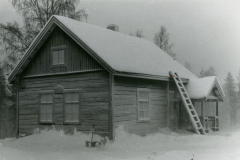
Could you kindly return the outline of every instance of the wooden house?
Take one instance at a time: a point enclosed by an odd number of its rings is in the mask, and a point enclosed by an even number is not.
[[[52,16],[30,46],[28,50],[9,76],[9,83],[17,83],[18,87],[18,104],[17,108],[18,116],[18,134],[32,134],[36,128],[42,129],[49,128],[54,125],[58,129],[63,129],[67,132],[72,132],[75,128],[79,131],[90,131],[92,124],[95,124],[96,133],[102,134],[106,132],[111,139],[114,135],[114,130],[118,125],[123,125],[128,132],[143,135],[150,133],[155,132],[164,127],[177,128],[183,124],[185,114],[181,107],[176,88],[172,80],[169,76],[169,71],[178,72],[193,98],[197,101],[201,101],[213,100],[217,102],[223,100],[224,96],[223,92],[216,78],[212,78],[209,87],[204,87],[207,94],[198,95],[199,92],[190,92],[203,85],[202,80],[198,78],[175,60],[152,43],[146,40],[139,38],[122,34],[118,32],[84,23],[64,17],[58,16]],[[110,26],[110,28],[119,28]]]

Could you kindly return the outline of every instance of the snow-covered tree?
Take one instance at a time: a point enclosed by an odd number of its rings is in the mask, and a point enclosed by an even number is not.
[[[167,30],[165,26],[161,26],[161,27],[159,32],[155,34],[154,39],[154,43],[160,48],[170,55],[170,56],[174,57],[177,55],[173,53],[171,49],[172,49],[173,45],[173,43],[170,44],[169,41],[169,33],[167,33]]]
[[[237,80],[237,93],[238,103],[240,103],[240,68],[239,70]]]
[[[225,80],[225,91],[227,98],[230,108],[230,122],[232,126],[236,125],[236,119],[237,121],[236,117],[238,108],[237,105],[237,95],[236,84],[233,77],[231,73],[229,72]]]

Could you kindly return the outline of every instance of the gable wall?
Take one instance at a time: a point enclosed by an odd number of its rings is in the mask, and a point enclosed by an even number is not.
[[[50,35],[36,54],[32,59],[24,71],[22,75],[23,76],[28,76],[44,74],[51,74],[65,72],[86,71],[97,70],[101,70],[104,68],[98,63],[84,50],[63,31],[58,27],[56,27]],[[52,55],[51,48],[53,47],[57,47],[59,46],[66,46],[65,63],[66,67],[57,67],[52,68]]]
[[[115,76],[114,79],[113,108],[113,122],[115,130],[119,125],[123,125],[128,132],[140,135],[146,135],[146,134],[158,131],[161,127],[163,128],[167,126],[167,82],[154,80],[142,79],[125,77]],[[137,88],[148,88],[150,92],[150,122],[142,123],[138,123],[137,100]]]
[[[24,78],[20,79],[19,102],[19,128],[20,134],[32,134],[36,128],[40,129],[51,128],[53,124],[40,124],[38,120],[39,116],[39,101],[38,97],[40,91],[49,90],[53,90],[57,85],[61,85],[65,89],[81,89],[81,103],[82,123],[77,125],[75,124],[70,124],[64,125],[63,104],[63,95],[59,94],[54,94],[54,122],[55,128],[59,129],[63,129],[67,132],[72,132],[75,128],[80,131],[85,131],[89,132],[91,130],[92,124],[95,124],[96,132],[98,135],[98,131],[104,132],[108,132],[108,118],[109,96],[109,75],[107,71],[94,71],[90,72],[67,75],[49,76],[40,77],[36,78]]]

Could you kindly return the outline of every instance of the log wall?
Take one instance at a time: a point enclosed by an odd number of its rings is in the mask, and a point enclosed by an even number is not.
[[[114,78],[113,109],[113,125],[115,129],[120,125],[123,125],[128,132],[140,135],[146,135],[146,134],[158,131],[159,129],[167,126],[167,82],[152,80],[132,78],[116,76]],[[140,123],[138,122],[137,111],[137,88],[148,88],[150,91],[150,122]]]
[[[109,88],[109,75],[107,71],[93,71],[90,72],[67,75],[50,76],[35,78],[24,78],[20,79],[19,104],[19,128],[20,134],[32,134],[36,128],[44,129],[47,128],[51,128],[52,124],[39,124],[38,119],[39,114],[38,103],[38,92],[46,90],[53,90],[58,85],[62,85],[64,89],[82,89],[81,97],[81,101],[82,123],[79,125],[63,125],[63,95],[59,94],[54,95],[55,104],[54,109],[54,122],[55,128],[59,129],[63,128],[67,132],[72,132],[75,128],[80,131],[90,131],[91,127],[94,122],[96,131],[103,132],[108,132],[108,122]]]

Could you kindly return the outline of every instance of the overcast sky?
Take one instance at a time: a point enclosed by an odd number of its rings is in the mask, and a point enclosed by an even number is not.
[[[161,25],[165,26],[170,34],[170,42],[174,43],[174,47],[173,50],[177,56],[177,60],[183,64],[187,61],[191,64],[191,68],[195,73],[199,73],[202,68],[206,69],[210,66],[214,67],[221,82],[224,83],[224,79],[229,71],[236,77],[240,67],[240,1],[238,0],[156,0],[82,0],[78,7],[79,9],[84,8],[89,16],[87,23],[105,27],[109,24],[117,24],[120,28],[120,32],[125,34],[134,33],[138,30],[142,30],[145,39],[152,41],[155,33],[159,31]],[[0,0],[0,23],[11,21],[16,21],[21,23],[21,19],[11,5],[10,0]]]

